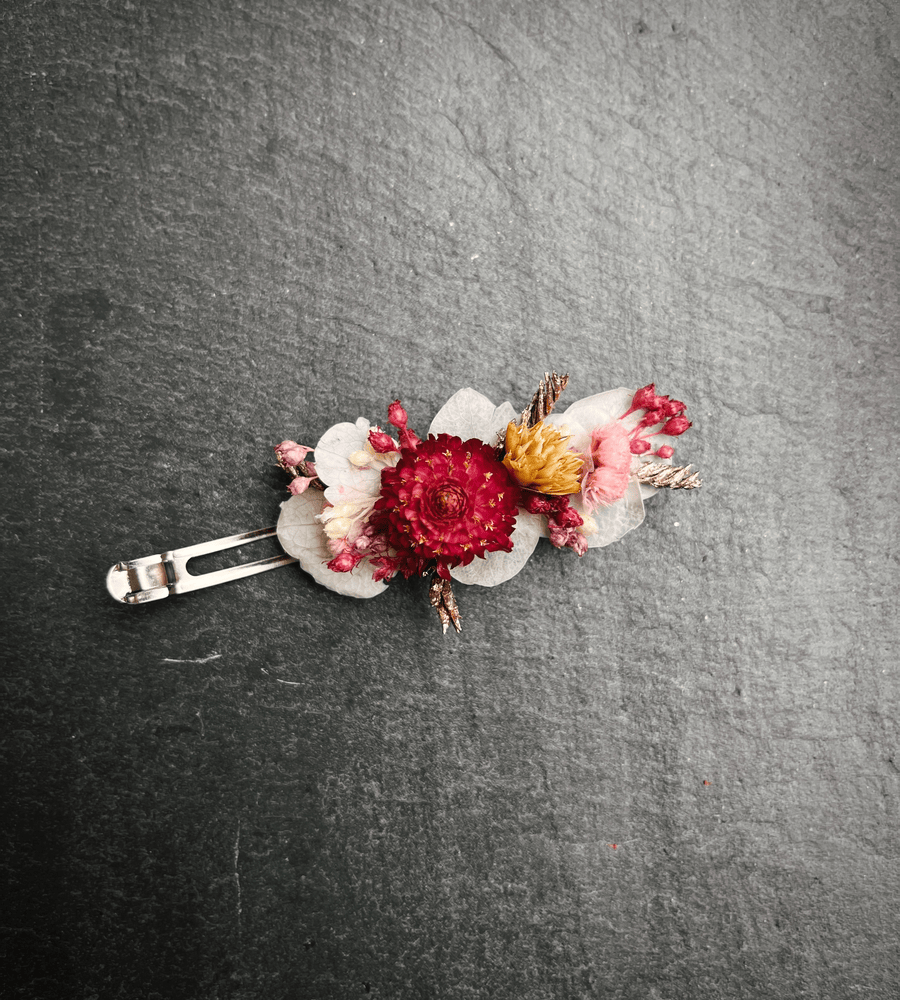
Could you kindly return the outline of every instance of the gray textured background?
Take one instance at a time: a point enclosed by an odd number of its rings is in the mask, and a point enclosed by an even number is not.
[[[4,447],[5,756],[10,806],[3,816],[11,997],[158,998],[652,998],[897,996],[900,859],[896,589],[899,16],[896,4],[867,0],[722,2],[314,2],[86,2],[10,4],[2,16]],[[109,563],[274,522],[284,485],[269,448],[285,436],[312,444],[336,420],[378,418],[399,394],[419,431],[461,385],[522,406],[546,367],[571,372],[570,402],[594,391],[650,381],[687,403],[695,425],[678,450],[706,479],[699,494],[656,496],[639,531],[581,560],[543,545],[517,579],[493,591],[458,587],[466,631],[442,638],[420,587],[401,583],[376,600],[355,602],[326,592],[294,568],[138,609],[113,605],[102,584]]]

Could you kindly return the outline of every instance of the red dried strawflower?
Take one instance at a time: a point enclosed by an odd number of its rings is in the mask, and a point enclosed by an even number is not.
[[[393,568],[407,577],[423,573],[434,562],[441,578],[449,579],[451,567],[468,564],[476,557],[494,551],[512,551],[511,536],[514,527],[520,490],[503,465],[497,461],[494,450],[477,439],[463,440],[446,434],[437,434],[417,443],[415,448],[404,448],[397,466],[381,471],[381,495],[375,505],[374,517],[382,524],[390,547],[397,551]]]

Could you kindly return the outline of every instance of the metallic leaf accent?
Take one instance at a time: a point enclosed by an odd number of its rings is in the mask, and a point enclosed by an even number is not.
[[[676,489],[692,489],[699,488],[702,484],[697,472],[690,473],[692,466],[677,467],[660,462],[644,463],[635,475],[640,483],[660,488],[665,487]]]
[[[524,409],[520,418],[521,425],[527,428],[532,427],[545,418],[552,410],[569,381],[569,374],[561,375],[555,372],[545,373],[529,405]]]
[[[435,573],[432,579],[429,589],[429,602],[437,611],[441,621],[443,634],[446,634],[451,621],[457,633],[461,632],[461,624],[459,610],[455,596],[452,591],[451,580],[442,578]]]

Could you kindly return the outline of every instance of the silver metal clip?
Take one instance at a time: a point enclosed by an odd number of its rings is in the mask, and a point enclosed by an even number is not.
[[[239,534],[125,562],[120,562],[111,567],[107,575],[107,587],[112,597],[118,601],[132,605],[141,604],[231,581],[296,562],[295,558],[285,554],[268,557],[257,561],[197,575],[189,573],[186,566],[190,559],[274,536],[276,531],[275,526]]]

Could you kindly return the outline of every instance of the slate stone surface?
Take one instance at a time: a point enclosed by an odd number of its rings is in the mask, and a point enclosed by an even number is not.
[[[873,0],[618,2],[166,2],[9,4],[2,15],[4,442],[5,854],[6,996],[104,998],[707,998],[897,996],[900,865],[897,638],[898,7]],[[274,522],[284,486],[270,447],[286,436],[311,444],[338,419],[384,419],[387,402],[400,395],[419,429],[461,385],[522,406],[547,367],[571,373],[570,397],[650,381],[688,403],[694,426],[677,453],[704,473],[702,491],[654,497],[642,528],[583,559],[542,546],[517,578],[499,589],[460,588],[465,632],[442,638],[420,586],[401,583],[374,601],[340,599],[292,568],[139,609],[113,605],[103,587],[110,563]]]

